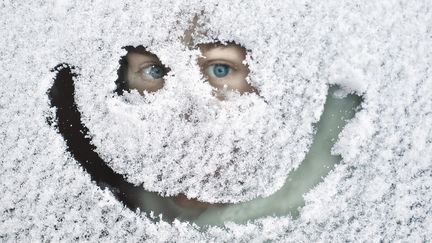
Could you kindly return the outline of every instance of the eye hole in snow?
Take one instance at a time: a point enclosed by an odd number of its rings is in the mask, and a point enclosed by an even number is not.
[[[246,49],[242,46],[235,43],[231,43],[223,44],[218,42],[214,43],[200,44],[199,46],[202,56],[198,59],[198,63],[203,76],[212,87],[214,87],[213,94],[219,99],[225,99],[225,93],[231,91],[237,91],[241,93],[258,93],[257,89],[248,82],[249,67],[245,63],[246,53]]]
[[[116,198],[133,211],[137,209],[148,214],[156,222],[161,214],[162,219],[171,222],[176,219],[195,223],[200,226],[211,225],[221,225],[225,222],[230,221],[240,223],[270,215],[280,216],[289,214],[294,217],[298,216],[299,210],[304,204],[303,195],[317,185],[342,158],[331,154],[331,148],[337,140],[338,135],[345,125],[355,114],[359,110],[362,99],[358,96],[350,94],[343,98],[337,97],[339,88],[335,86],[329,88],[324,110],[319,122],[315,126],[315,132],[314,140],[304,160],[298,168],[290,173],[283,187],[275,193],[267,197],[259,197],[250,201],[238,203],[209,203],[187,198],[184,194],[168,197],[161,196],[157,193],[147,191],[140,185],[136,186],[126,181],[124,176],[110,168],[95,150],[88,135],[89,130],[81,123],[81,115],[77,108],[74,98],[75,91],[74,84],[74,78],[78,75],[73,68],[65,64],[60,64],[54,70],[57,74],[53,85],[48,92],[52,107],[56,108],[57,127],[67,144],[68,150],[97,184],[102,188],[109,188]],[[215,73],[204,73],[211,79],[210,75],[219,76],[225,76],[233,72],[218,63],[200,64]],[[153,65],[159,65],[161,72],[150,73],[156,76],[155,80],[163,85],[163,74],[169,69],[162,65],[155,55],[144,52],[151,59]],[[126,83],[122,82],[127,67],[122,66],[119,71],[119,78],[116,82],[117,88],[114,92],[119,93],[130,88]],[[246,85],[245,92],[255,92],[254,87]],[[219,81],[209,80],[210,83]],[[237,85],[232,89],[239,89]]]
[[[145,91],[150,92],[154,92],[164,87],[164,76],[171,70],[163,64],[156,55],[148,51],[142,46],[135,47],[129,46],[124,48],[129,52],[120,61],[120,68],[118,71],[118,78],[116,82],[117,87],[115,91],[119,95],[123,94],[123,91],[128,91],[132,89],[137,90],[141,95]]]

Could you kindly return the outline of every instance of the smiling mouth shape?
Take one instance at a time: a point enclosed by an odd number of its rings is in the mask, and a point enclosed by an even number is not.
[[[196,199],[189,199],[183,194],[179,194],[173,198],[174,202],[181,207],[190,208],[206,209],[210,207],[222,207],[227,205],[229,204],[218,203],[214,204],[205,202],[199,201]]]
[[[155,193],[146,191],[141,185],[136,186],[126,181],[121,174],[116,173],[105,163],[95,151],[96,147],[92,145],[88,135],[88,130],[81,122],[81,115],[77,108],[74,98],[74,84],[73,77],[77,76],[73,68],[66,64],[60,64],[53,69],[57,74],[52,87],[47,92],[52,107],[56,107],[56,113],[55,117],[47,117],[47,123],[51,125],[55,124],[67,145],[67,150],[90,176],[92,180],[102,189],[108,188],[118,200],[130,209],[134,211],[137,209],[145,209],[152,198],[157,198],[159,204],[163,207],[176,205],[177,208],[182,208],[187,211],[195,210],[193,214],[200,213],[209,208],[223,208],[232,204],[213,204],[192,199],[187,198],[183,193],[172,197],[163,197]],[[322,179],[332,168],[332,164],[328,163],[327,165],[319,164],[328,168],[327,172],[318,178],[310,178],[301,184],[292,183],[297,179],[306,175],[310,169],[315,170],[317,166],[314,159],[318,156],[323,160],[341,160],[340,156],[326,157],[324,159],[322,154],[317,153],[315,143],[320,147],[319,141],[324,138],[319,134],[328,129],[334,129],[327,126],[331,123],[336,123],[336,120],[344,117],[345,122],[337,126],[338,135],[348,120],[354,116],[354,108],[358,107],[362,100],[360,97],[356,96],[347,107],[336,106],[338,111],[346,114],[341,117],[330,115],[332,119],[327,118],[323,124],[319,123],[316,136],[305,159],[297,169],[288,175],[287,181],[293,181],[284,185],[283,188],[288,188],[289,192],[300,193],[299,199],[305,193],[319,183]],[[179,218],[178,216],[161,210],[166,221],[172,221]],[[267,198],[260,198],[252,200],[266,200],[269,198],[278,198],[286,192],[281,189]],[[296,210],[291,216],[295,217],[299,207],[303,206],[303,201],[286,206]],[[329,99],[327,99],[321,120],[326,112]],[[331,151],[332,144],[327,144],[325,150]],[[157,221],[156,217],[150,217],[150,219]],[[348,114],[348,107],[353,110]],[[270,214],[262,214],[258,216],[265,216]],[[157,210],[150,210],[157,214]],[[180,219],[187,219],[188,216]],[[329,90],[329,94],[333,92]]]

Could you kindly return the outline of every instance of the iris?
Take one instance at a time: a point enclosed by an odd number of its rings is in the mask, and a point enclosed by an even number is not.
[[[165,68],[159,65],[152,65],[148,67],[147,67],[143,70],[144,76],[145,74],[146,79],[159,79],[163,77],[166,73]]]
[[[214,64],[209,66],[209,73],[219,78],[225,77],[226,76],[230,73],[231,69],[232,68],[228,65],[224,64]]]

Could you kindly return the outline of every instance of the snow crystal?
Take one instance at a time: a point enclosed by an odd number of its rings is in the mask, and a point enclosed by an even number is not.
[[[2,88],[0,99],[0,159],[0,240],[5,241],[125,241],[302,241],[432,241],[432,98],[432,1],[411,1],[276,1],[269,3],[258,1],[121,1],[7,1],[0,2],[0,77]],[[271,195],[283,186],[289,172],[299,167],[312,143],[314,128],[322,113],[329,85],[341,85],[344,94],[355,93],[363,97],[362,108],[343,130],[332,152],[342,156],[342,163],[333,169],[325,179],[304,196],[305,204],[297,218],[287,215],[262,217],[244,224],[228,222],[222,227],[211,226],[204,228],[176,220],[172,223],[155,220],[143,213],[135,212],[119,201],[114,190],[96,183],[68,149],[67,143],[58,131],[55,108],[51,107],[48,95],[57,72],[51,70],[60,63],[74,68],[75,101],[96,152],[114,172],[123,176],[127,182],[164,196],[179,194],[209,202],[237,203]],[[247,49],[246,62],[250,70],[248,81],[259,90],[258,94],[235,94],[221,102],[211,95],[211,87],[203,78],[197,63],[200,54],[197,44],[232,41]],[[171,70],[166,76],[164,89],[142,96],[135,91],[118,96],[114,91],[120,59],[127,53],[123,47],[141,45],[156,55]],[[184,45],[184,34],[191,26],[195,16],[197,23],[190,46]],[[194,119],[183,119],[185,114]]]

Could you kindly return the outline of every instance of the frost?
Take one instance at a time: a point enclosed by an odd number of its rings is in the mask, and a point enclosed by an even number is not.
[[[432,241],[432,98],[432,1],[416,1],[277,1],[265,4],[260,1],[166,1],[119,1],[108,3],[101,1],[6,1],[0,2],[0,77],[2,89],[0,97],[0,186],[0,240],[5,241],[141,241],[301,241]],[[304,195],[305,203],[297,219],[290,216],[267,216],[244,224],[226,223],[224,227],[199,228],[186,222],[156,222],[144,214],[134,212],[117,200],[112,191],[100,188],[70,154],[64,140],[55,128],[54,113],[47,95],[56,74],[50,70],[62,63],[76,67],[76,101],[97,152],[113,170],[125,177],[127,181],[163,195],[183,194],[209,202],[242,202],[271,195],[281,188],[289,172],[299,167],[312,143],[314,123],[319,120],[330,83],[342,86],[345,92],[363,95],[362,108],[343,130],[332,152],[341,155],[343,160],[320,184]],[[249,51],[246,60],[249,67],[251,84],[259,90],[259,94],[235,95],[222,102],[215,100],[197,65],[199,50],[184,45],[182,39],[194,16],[198,16],[197,30],[194,34],[194,44],[218,41],[239,43]],[[142,97],[135,91],[118,97],[114,92],[120,58],[127,53],[121,47],[144,45],[170,68],[164,89]]]

